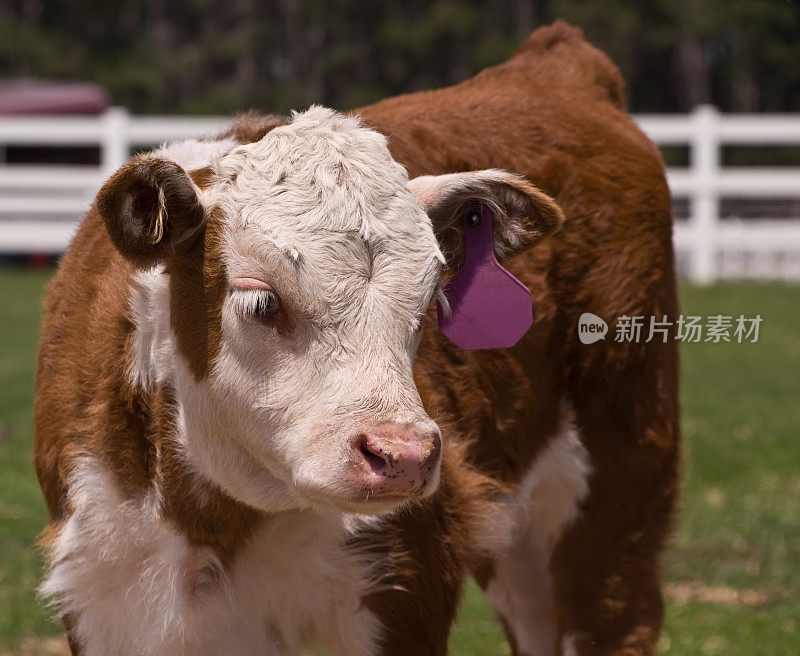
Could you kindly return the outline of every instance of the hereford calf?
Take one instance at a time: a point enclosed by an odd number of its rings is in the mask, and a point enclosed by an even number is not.
[[[103,185],[50,286],[40,352],[36,412],[36,466],[52,518],[42,539],[50,560],[43,591],[54,599],[75,654],[296,654],[313,641],[337,655],[444,655],[464,574],[471,570],[498,612],[516,654],[652,654],[662,619],[657,560],[674,496],[677,450],[676,355],[673,343],[578,342],[577,317],[591,311],[610,322],[620,316],[675,314],[669,198],[658,152],[624,115],[621,79],[612,65],[569,27],[559,24],[537,31],[511,60],[455,87],[388,100],[345,116],[317,106],[287,119],[246,117],[218,140],[177,142],[131,160]],[[534,325],[513,349],[463,351],[449,341],[426,319],[462,312],[441,288],[465,262],[465,248],[483,219],[496,256],[531,289]]]

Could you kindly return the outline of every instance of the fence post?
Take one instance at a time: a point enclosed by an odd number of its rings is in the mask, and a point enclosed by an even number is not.
[[[112,174],[129,159],[129,129],[130,117],[126,109],[122,107],[111,107],[103,114],[103,139],[101,145],[101,172],[104,178]]]
[[[720,153],[718,127],[719,115],[715,107],[708,105],[702,105],[695,108],[691,115],[693,130],[690,155],[690,163],[694,185],[692,197],[692,245],[689,275],[692,281],[702,284],[713,282],[717,276],[716,258],[717,254],[717,239],[719,216],[719,201],[718,178]]]

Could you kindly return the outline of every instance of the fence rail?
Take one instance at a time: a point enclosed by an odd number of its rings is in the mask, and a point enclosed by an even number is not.
[[[676,219],[674,235],[680,270],[693,280],[704,283],[720,278],[749,277],[800,281],[800,168],[776,167],[722,167],[721,156],[723,146],[800,146],[800,115],[720,115],[713,107],[701,106],[688,115],[643,115],[633,116],[642,129],[660,146],[688,147],[690,166],[667,169],[668,180],[675,202],[688,201],[688,217]],[[169,140],[218,134],[226,127],[229,119],[212,117],[132,116],[121,108],[112,108],[100,117],[0,117],[0,253],[62,252],[102,181],[127,160],[132,149],[148,148]],[[45,166],[2,164],[2,149],[17,146],[99,147],[100,166]],[[763,199],[767,202],[796,203],[781,219],[722,217],[721,206],[723,199]]]

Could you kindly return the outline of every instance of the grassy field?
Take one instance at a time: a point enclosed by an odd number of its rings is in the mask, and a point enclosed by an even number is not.
[[[800,288],[774,285],[738,284],[704,288],[682,287],[683,312],[696,314],[763,315],[760,340],[755,344],[692,344],[684,346],[682,397],[685,455],[683,493],[679,525],[665,560],[668,599],[667,624],[661,642],[661,653],[673,656],[716,654],[727,656],[794,656],[800,652],[800,324]],[[34,598],[41,562],[31,543],[44,522],[45,511],[31,463],[34,365],[40,300],[48,273],[0,269],[0,563],[0,653],[39,654],[56,653],[62,643],[52,639],[61,629]],[[454,656],[487,656],[509,653],[494,618],[474,584],[468,589],[450,645]]]

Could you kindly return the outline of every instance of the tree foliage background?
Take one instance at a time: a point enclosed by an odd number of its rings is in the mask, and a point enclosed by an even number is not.
[[[454,83],[509,56],[535,27],[561,18],[582,27],[588,39],[611,55],[626,77],[631,111],[686,111],[699,103],[712,102],[725,111],[800,111],[800,0],[430,0],[269,0],[0,0],[0,78],[28,77],[95,81],[109,90],[115,102],[138,112],[229,113],[251,107],[280,112],[318,102],[341,108],[357,106],[397,93]]]

